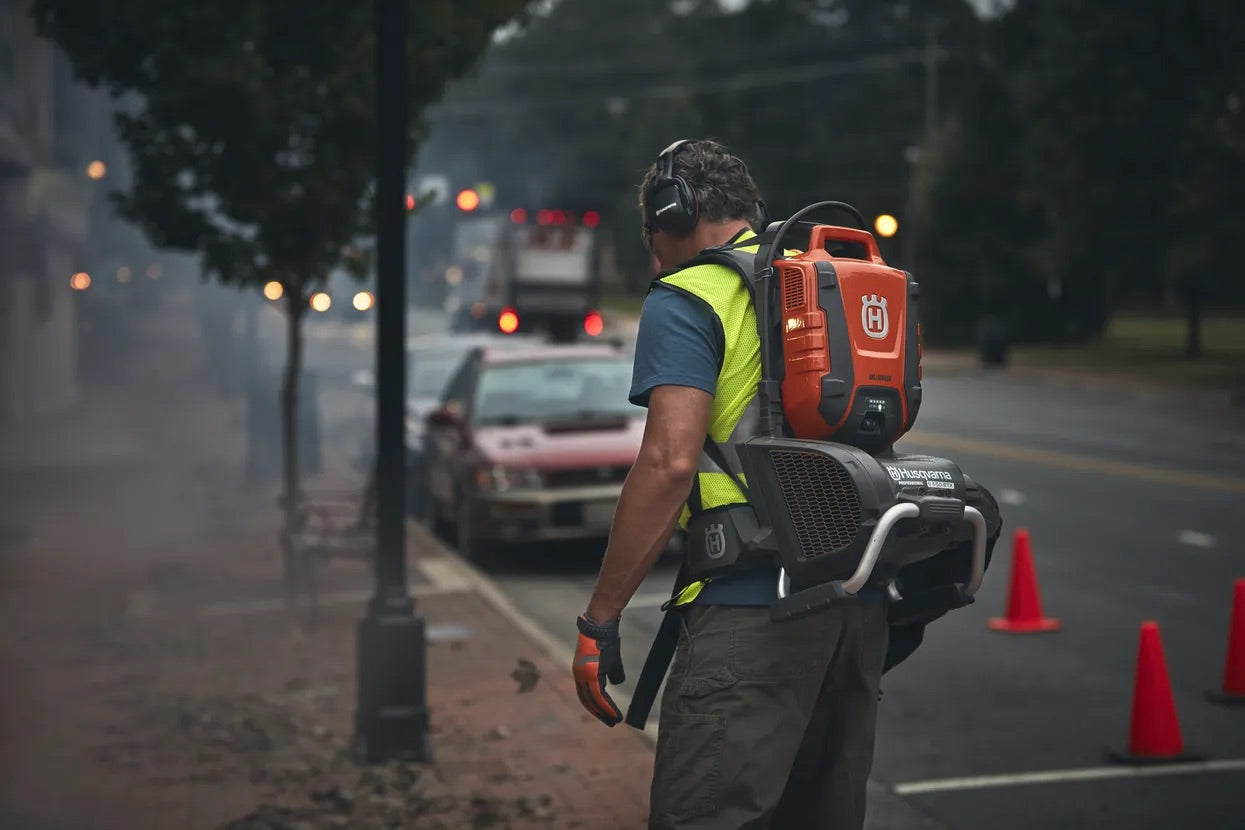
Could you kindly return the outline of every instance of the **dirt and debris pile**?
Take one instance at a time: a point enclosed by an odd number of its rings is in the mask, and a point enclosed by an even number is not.
[[[523,820],[526,826],[542,820],[552,820],[551,797],[505,799],[484,795],[466,796],[446,793],[426,768],[414,764],[392,763],[364,769],[352,778],[341,777],[350,783],[321,784],[308,791],[306,802],[294,806],[268,803],[222,826],[220,830],[336,830],[347,827],[356,830],[464,830],[468,828],[509,828],[512,822]]]

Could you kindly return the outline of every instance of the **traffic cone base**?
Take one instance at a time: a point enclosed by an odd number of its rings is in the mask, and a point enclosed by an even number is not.
[[[1012,633],[1030,633],[1053,632],[1061,629],[1062,624],[1058,618],[1043,617],[1035,620],[1027,619],[1016,620],[1000,617],[988,619],[987,623],[989,630]]]
[[[1207,756],[1199,753],[1186,751],[1178,754],[1157,756],[1149,755],[1141,755],[1113,750],[1109,750],[1106,755],[1107,759],[1115,763],[1136,766],[1149,766],[1207,761]]]
[[[1042,611],[1042,606],[1027,528],[1018,528],[1014,533],[1013,552],[1006,616],[991,618],[987,623],[989,630],[1010,633],[1037,633],[1058,631],[1062,626],[1058,619],[1045,616]]]
[[[1221,691],[1207,691],[1205,695],[1206,699],[1211,702],[1223,706],[1245,706],[1245,695],[1226,694]]]

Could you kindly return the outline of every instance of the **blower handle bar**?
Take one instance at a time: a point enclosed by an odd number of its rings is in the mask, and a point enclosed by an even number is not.
[[[850,578],[842,582],[843,592],[854,597],[865,585],[870,577],[891,530],[898,521],[919,516],[920,508],[915,504],[906,502],[893,505],[883,513],[872,533],[857,568]],[[974,533],[971,569],[968,581],[961,586],[964,596],[971,597],[976,593],[983,581],[987,544],[987,526],[983,515],[974,507],[964,506],[964,519],[972,525]],[[779,573],[777,590],[779,599],[787,597],[790,589],[790,578],[782,568]]]

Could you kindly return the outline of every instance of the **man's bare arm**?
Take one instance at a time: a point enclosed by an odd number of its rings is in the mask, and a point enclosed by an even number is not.
[[[624,484],[616,510],[607,547],[594,591],[586,612],[591,620],[605,621],[617,618],[664,550],[695,478],[712,409],[713,397],[702,390],[679,386],[658,386],[651,391],[645,431],[638,457]]]

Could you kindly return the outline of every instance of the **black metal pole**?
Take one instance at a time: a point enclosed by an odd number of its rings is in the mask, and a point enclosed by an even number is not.
[[[377,182],[376,193],[377,261],[376,403],[377,417],[377,539],[375,591],[358,631],[358,690],[355,747],[360,759],[372,763],[394,759],[429,760],[426,696],[424,621],[416,613],[406,585],[405,548],[405,354],[406,286],[404,237],[408,112],[405,49],[407,29],[407,0],[374,0],[376,63]]]

